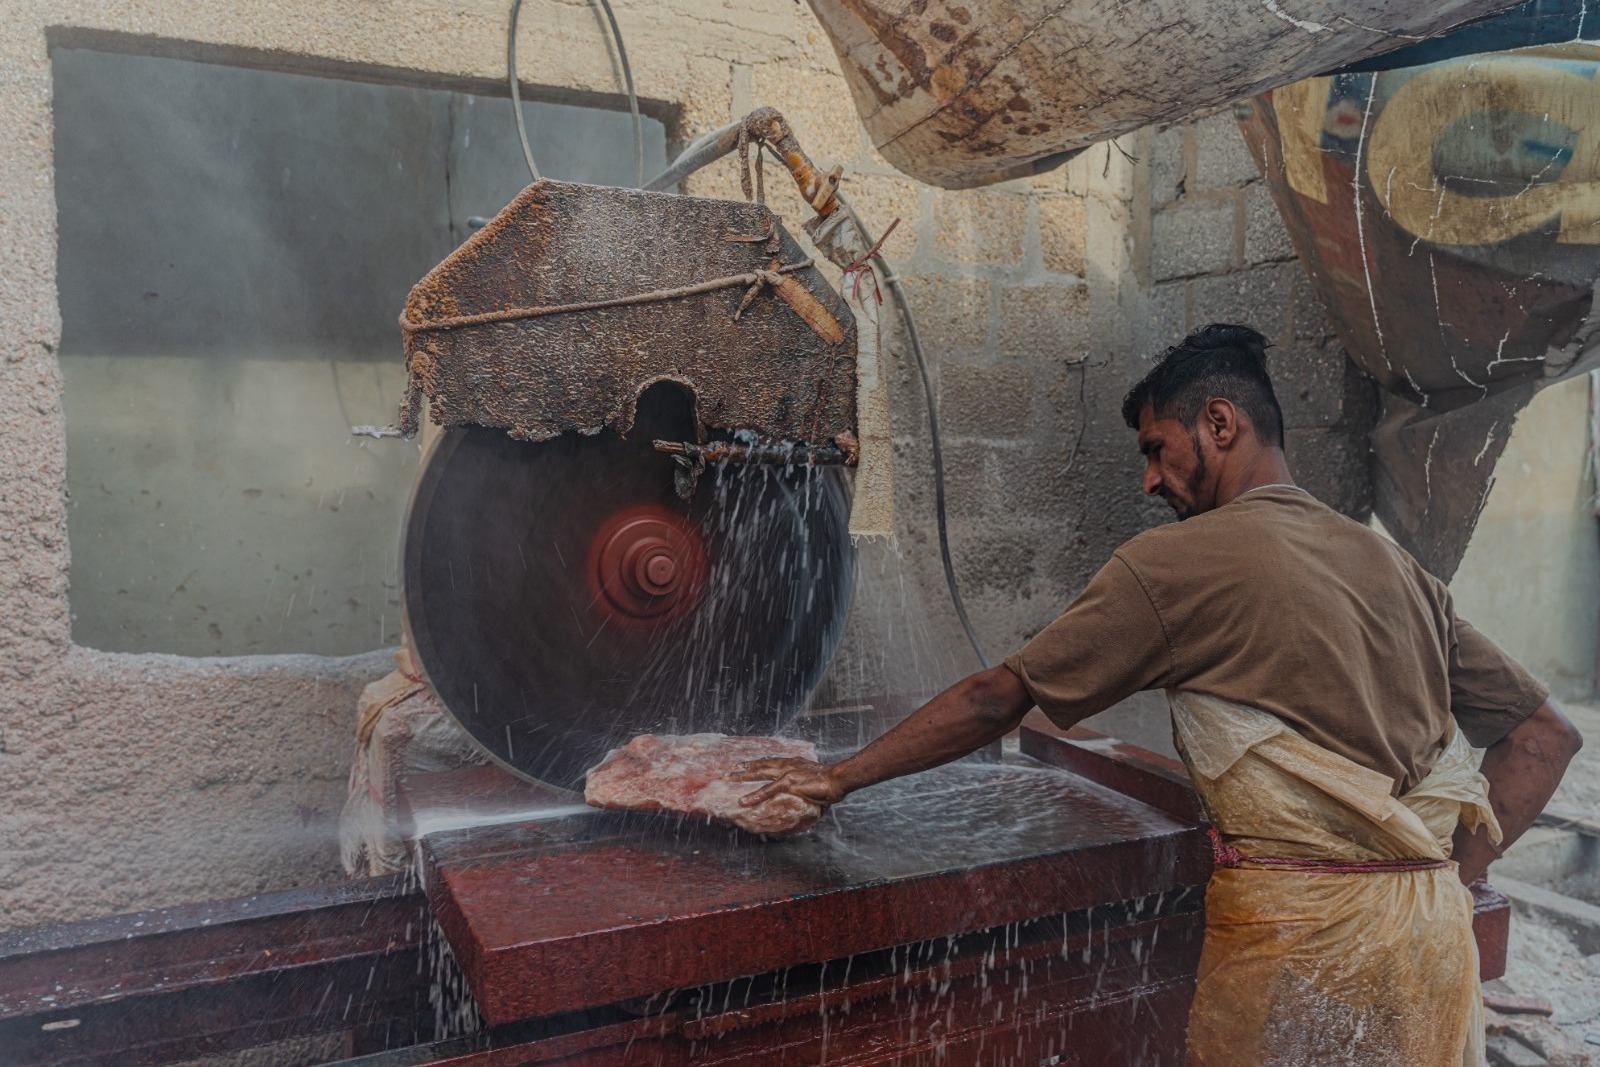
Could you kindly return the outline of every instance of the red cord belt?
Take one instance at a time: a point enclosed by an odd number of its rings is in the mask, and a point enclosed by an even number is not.
[[[1216,867],[1234,869],[1246,866],[1295,870],[1322,873],[1387,873],[1443,869],[1450,866],[1451,861],[1418,858],[1412,859],[1379,859],[1363,861],[1326,860],[1311,858],[1263,857],[1246,856],[1225,840],[1215,826],[1207,826],[1207,832],[1211,842]]]

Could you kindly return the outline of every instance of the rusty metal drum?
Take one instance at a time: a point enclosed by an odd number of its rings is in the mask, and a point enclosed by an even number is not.
[[[1502,389],[1566,369],[1571,344],[1589,314],[1600,255],[1600,44],[1571,44],[1467,57],[1379,73],[1315,78],[1285,86],[1237,107],[1242,132],[1263,173],[1302,263],[1353,359],[1390,391],[1435,408],[1456,408]]]
[[[859,112],[876,147],[891,164],[917,180],[948,188],[969,188],[1045,170],[1084,147],[1157,121],[1177,119],[1201,107],[1219,105],[1340,67],[1512,6],[1507,0],[1349,0],[1335,4],[1295,0],[1144,0],[1126,5],[1085,0],[810,0],[812,9],[834,44]]]
[[[1348,73],[1300,81],[1236,106],[1240,124],[1313,287],[1351,358],[1385,387],[1384,416],[1373,435],[1375,509],[1394,537],[1435,575],[1447,579],[1461,561],[1516,415],[1540,387],[1600,361],[1600,314],[1595,302],[1600,246],[1600,44],[1575,42],[1476,55],[1375,73]]]

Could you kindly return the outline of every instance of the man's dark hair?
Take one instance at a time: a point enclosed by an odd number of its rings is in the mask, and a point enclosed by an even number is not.
[[[1130,390],[1123,402],[1122,414],[1129,427],[1137,429],[1141,410],[1150,403],[1157,418],[1175,418],[1191,430],[1207,402],[1214,398],[1227,399],[1247,415],[1260,442],[1282,448],[1284,444],[1283,417],[1265,365],[1266,338],[1256,330],[1243,325],[1211,324],[1191,333],[1183,342],[1168,349],[1144,378]]]

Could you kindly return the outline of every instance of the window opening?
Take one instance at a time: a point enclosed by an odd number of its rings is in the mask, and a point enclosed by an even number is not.
[[[508,99],[79,49],[54,52],[55,146],[62,339],[74,641],[96,649],[205,656],[296,652],[347,655],[397,642],[400,625],[396,564],[401,517],[419,455],[415,444],[354,440],[350,425],[389,419],[404,376],[397,318],[410,286],[471,232],[469,219],[496,214],[527,182]],[[625,111],[524,102],[533,148],[550,177],[607,184],[633,183],[632,117]],[[660,121],[645,118],[646,172],[665,168],[665,132]]]

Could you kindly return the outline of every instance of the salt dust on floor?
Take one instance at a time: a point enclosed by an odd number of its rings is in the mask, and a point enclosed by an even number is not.
[[[1512,919],[1504,984],[1516,993],[1541,997],[1551,1002],[1555,1009],[1550,1021],[1562,1029],[1577,1048],[1586,1049],[1594,1062],[1600,1063],[1600,1047],[1585,1043],[1589,1034],[1600,1034],[1600,953],[1585,956],[1561,930],[1517,913]]]
[[[1578,1048],[1589,1052],[1594,1063],[1600,1064],[1600,1046],[1585,1043],[1591,1033],[1600,1039],[1600,953],[1584,955],[1568,935],[1553,925],[1519,913],[1512,916],[1505,985],[1517,993],[1543,997],[1556,1007],[1551,1021],[1560,1027]],[[1561,701],[1561,705],[1581,731],[1587,744],[1574,760],[1550,806],[1600,819],[1600,704]]]

